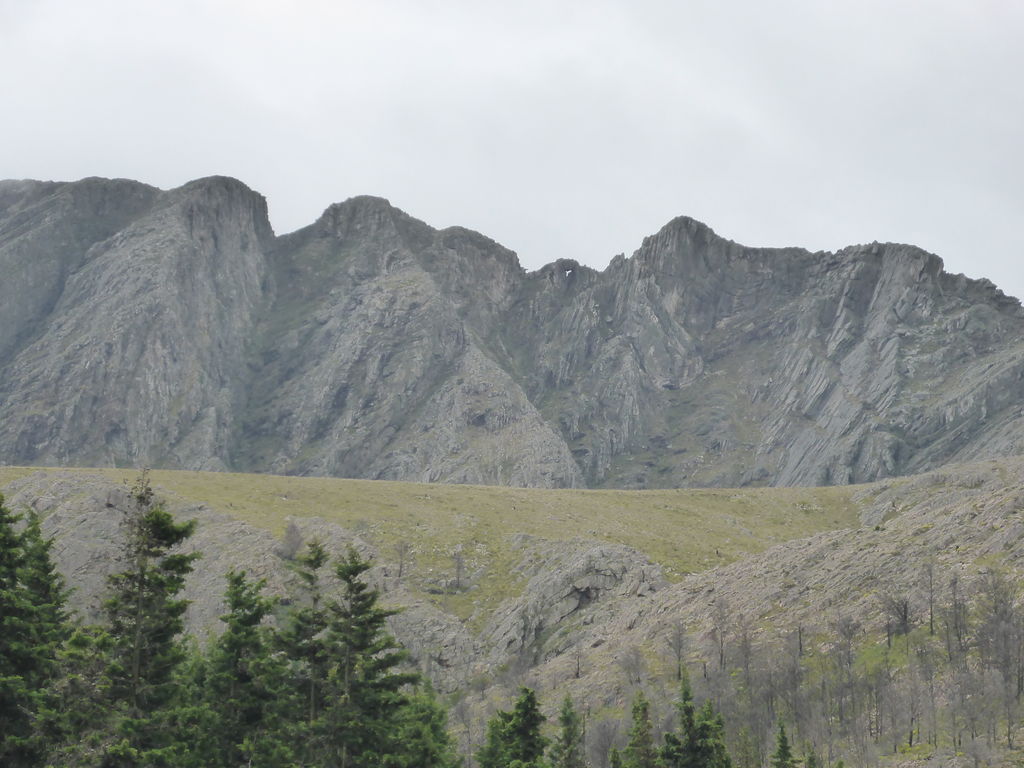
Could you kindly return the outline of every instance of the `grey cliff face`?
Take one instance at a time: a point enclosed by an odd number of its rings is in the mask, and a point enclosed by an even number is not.
[[[527,274],[513,253],[479,234],[458,228],[436,230],[376,198],[356,198],[329,207],[317,222],[288,236],[273,235],[263,198],[235,180],[211,177],[165,192],[132,181],[93,179],[70,183],[0,181],[0,462],[45,465],[131,465],[547,487],[641,487],[851,483],[927,470],[951,461],[1019,453],[1024,447],[1024,316],[1019,303],[990,284],[943,273],[941,259],[908,245],[875,244],[829,253],[743,247],[685,216],[669,223],[630,258],[618,257],[601,273],[565,259]]]

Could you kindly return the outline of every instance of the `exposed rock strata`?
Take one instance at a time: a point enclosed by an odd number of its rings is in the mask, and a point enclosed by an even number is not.
[[[1020,453],[1024,446],[1024,320],[1020,304],[988,283],[944,273],[940,258],[910,246],[877,243],[829,253],[743,247],[685,216],[669,223],[630,258],[618,257],[601,273],[565,259],[527,274],[511,251],[461,227],[437,231],[377,198],[356,198],[332,206],[310,227],[275,238],[261,197],[233,179],[211,178],[165,192],[130,181],[93,179],[72,183],[0,182],[0,457],[7,464],[135,465],[532,486],[654,487],[755,484],[804,485],[861,482],[931,469],[950,461]]]

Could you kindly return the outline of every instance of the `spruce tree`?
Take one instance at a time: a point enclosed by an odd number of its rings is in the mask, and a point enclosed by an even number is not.
[[[7,766],[35,765],[38,761],[41,743],[33,737],[35,714],[43,704],[42,693],[56,673],[56,653],[68,635],[70,627],[65,609],[66,593],[62,577],[57,573],[50,556],[51,542],[43,538],[38,515],[29,512],[27,523],[20,533],[15,528],[21,518],[11,513],[4,505],[0,495],[0,764]]]
[[[585,768],[586,764],[584,753],[582,721],[574,706],[571,698],[567,695],[563,701],[558,720],[560,729],[558,735],[551,748],[550,755],[552,768]]]
[[[486,743],[477,753],[478,768],[508,768],[513,765],[519,768],[535,768],[544,765],[543,756],[548,740],[541,734],[541,727],[546,720],[539,710],[535,692],[523,686],[511,712],[499,711],[488,721]]]
[[[462,764],[455,752],[454,745],[447,728],[447,713],[439,704],[430,686],[424,683],[413,693],[400,713],[396,739],[401,748],[394,763],[397,768],[457,768]]]
[[[54,670],[56,653],[71,633],[71,626],[66,608],[68,594],[63,577],[57,572],[51,557],[52,540],[42,537],[40,520],[36,512],[30,512],[21,539],[23,559],[19,573],[19,580],[31,607],[31,615],[28,622],[29,639],[33,647],[31,665],[23,671],[33,690],[42,689],[50,680]]]
[[[174,674],[186,655],[178,637],[184,628],[183,616],[189,602],[178,596],[198,554],[172,553],[172,549],[180,545],[195,531],[195,520],[178,524],[156,499],[144,472],[132,490],[130,508],[126,510],[123,558],[126,568],[108,579],[112,594],[105,604],[112,640],[110,673],[112,701],[122,715],[118,728],[122,738],[107,750],[107,760],[113,765],[157,765],[168,762],[181,745],[172,744],[169,736],[173,730],[166,722],[179,684]]]
[[[721,715],[715,712],[711,700],[707,699],[696,718],[694,750],[694,764],[702,768],[731,768],[732,762],[725,745],[724,724]]]
[[[679,717],[679,732],[669,732],[664,735],[665,743],[661,750],[661,758],[667,768],[698,768],[696,761],[696,744],[697,740],[695,708],[688,675],[683,671],[680,686],[680,697],[676,706]]]
[[[511,717],[511,713],[506,711],[498,711],[488,720],[486,729],[485,742],[475,755],[479,768],[505,768],[510,761],[507,728],[508,722]]]
[[[649,710],[649,703],[642,691],[636,695],[632,708],[632,723],[627,744],[623,754],[623,768],[656,768],[658,761],[657,752],[654,745]]]
[[[287,657],[293,694],[290,698],[294,710],[287,719],[298,731],[310,732],[322,709],[323,688],[326,677],[326,652],[323,631],[326,626],[326,614],[322,604],[321,571],[328,559],[326,551],[318,539],[307,543],[306,551],[296,559],[296,567],[306,593],[302,598],[302,604],[290,613],[284,627],[276,636],[277,646]],[[305,749],[310,747],[308,738],[296,735],[297,740]]]
[[[359,768],[400,761],[403,746],[398,740],[403,710],[410,703],[402,688],[419,680],[415,673],[398,671],[398,667],[407,659],[407,654],[386,631],[385,621],[396,612],[379,607],[379,593],[364,582],[363,577],[370,565],[351,547],[347,554],[336,563],[335,572],[342,586],[340,598],[329,603],[325,653],[328,673],[325,685],[324,708],[315,725],[315,738],[324,763],[342,768]]]
[[[35,740],[43,759],[39,764],[59,768],[100,765],[108,748],[121,738],[118,733],[119,715],[112,705],[110,663],[114,641],[109,632],[97,625],[76,628],[57,655],[55,676],[43,693],[34,724]]]
[[[273,653],[270,630],[262,624],[276,602],[262,595],[265,582],[249,582],[245,573],[233,571],[227,574],[226,600],[229,611],[220,617],[227,627],[213,646],[201,670],[201,685],[197,687],[211,715],[206,725],[221,765],[228,766],[255,764],[285,766],[291,761],[282,727],[288,715],[282,705],[285,700],[285,667]]]
[[[667,768],[731,768],[732,762],[725,745],[724,726],[721,716],[715,712],[710,700],[706,700],[699,711],[695,708],[688,678],[684,674],[677,709],[679,713],[679,731],[665,734],[665,743],[660,752],[662,763]]]
[[[6,764],[13,763],[16,753],[21,751],[21,743],[29,734],[32,690],[23,670],[33,667],[32,633],[30,629],[31,605],[20,578],[25,561],[23,542],[15,527],[20,518],[6,508],[0,495],[0,763]]]
[[[771,764],[772,768],[794,768],[795,764],[791,749],[785,729],[784,724],[780,722],[779,727],[776,750],[771,757]]]

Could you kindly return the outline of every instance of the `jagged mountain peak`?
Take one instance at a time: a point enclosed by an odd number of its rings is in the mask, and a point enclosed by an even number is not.
[[[941,259],[911,245],[873,243],[830,252],[745,247],[682,215],[645,240],[632,258],[617,257],[601,272],[564,258],[528,274],[512,250],[461,226],[437,230],[378,197],[360,196],[330,206],[312,225],[278,238],[270,227],[264,198],[235,178],[213,176],[167,191],[124,180],[88,179],[67,184],[21,181],[0,183],[0,307],[0,461],[11,463],[126,464],[516,485],[637,487],[711,485],[846,483],[929,469],[947,461],[1024,452],[1024,333],[1022,306],[987,283],[943,273]]]

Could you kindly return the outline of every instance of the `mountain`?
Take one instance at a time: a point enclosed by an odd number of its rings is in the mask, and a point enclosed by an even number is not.
[[[672,220],[628,258],[618,256],[601,273],[566,259],[527,273],[510,250],[462,227],[435,230],[378,198],[360,197],[330,206],[313,225],[275,237],[263,198],[236,180],[214,176],[166,192],[128,180],[87,179],[72,183],[0,181],[0,462],[8,464],[159,467],[524,486],[634,488],[705,486],[848,484],[925,471],[952,462],[1018,454],[1024,449],[1024,311],[990,283],[943,272],[941,259],[912,246],[874,243],[830,253],[743,247],[687,217]]]

